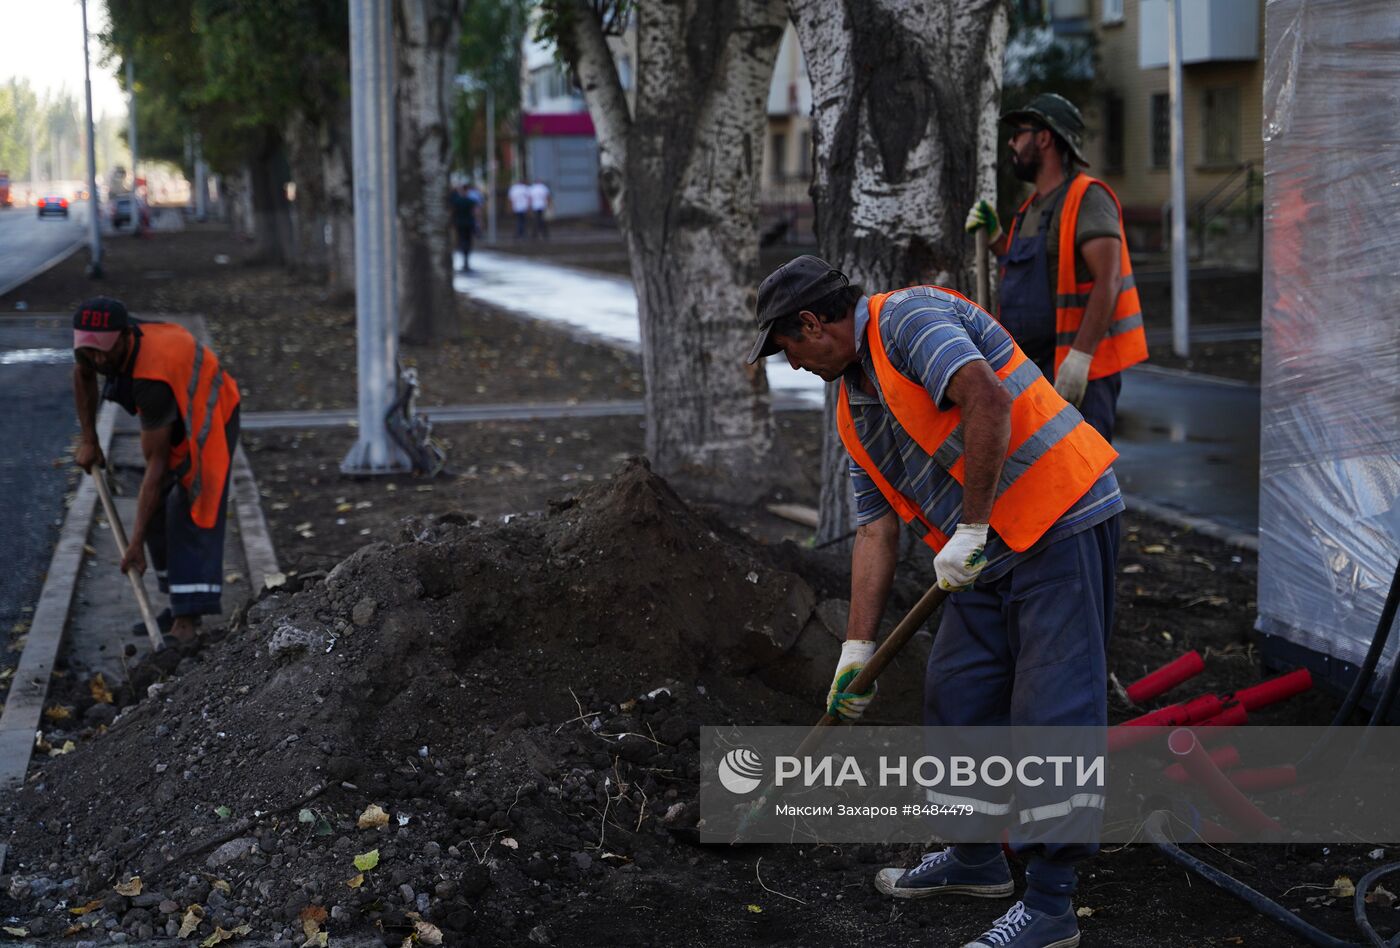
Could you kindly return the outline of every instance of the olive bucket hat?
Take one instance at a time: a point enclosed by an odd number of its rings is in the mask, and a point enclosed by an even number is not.
[[[1004,113],[1001,117],[1002,121],[1012,123],[1032,123],[1042,125],[1050,129],[1068,144],[1075,160],[1084,165],[1090,164],[1085,156],[1083,139],[1085,127],[1081,113],[1075,105],[1060,95],[1052,93],[1043,93],[1036,96],[1021,108]]]

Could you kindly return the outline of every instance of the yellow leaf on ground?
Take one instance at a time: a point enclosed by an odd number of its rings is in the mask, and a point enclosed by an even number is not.
[[[231,886],[227,881],[220,879],[214,879],[211,885],[226,894],[231,894]]]
[[[763,910],[759,905],[755,904],[748,904],[746,908],[748,912],[756,914],[761,914]]]
[[[377,848],[362,854],[356,855],[352,861],[356,869],[365,872],[374,869],[378,865],[380,856]]]
[[[102,899],[93,900],[82,906],[76,907],[69,909],[71,915],[81,916],[101,907],[103,903]]]
[[[1355,886],[1351,879],[1345,875],[1341,875],[1336,878],[1329,893],[1331,896],[1339,898],[1350,898],[1355,896]]]
[[[4,926],[2,930],[6,933],[19,938],[27,937],[29,933],[27,929],[20,927]]]
[[[103,674],[99,672],[90,680],[90,690],[92,698],[96,701],[100,703],[110,704],[114,703],[114,698],[112,693],[105,682]]]
[[[61,748],[54,748],[49,751],[49,756],[58,756],[70,753],[77,748],[75,744],[72,740],[66,740]]]
[[[179,929],[178,938],[185,938],[194,932],[203,921],[205,915],[203,907],[199,904],[193,904],[188,906]]]
[[[1157,555],[1166,553],[1167,551],[1166,547],[1162,544],[1149,544],[1141,548],[1141,551],[1146,554]]]
[[[299,914],[299,918],[304,935],[309,939],[318,933],[328,916],[327,910],[322,906],[313,904],[305,907]]]
[[[232,940],[251,933],[251,925],[243,924],[231,930],[226,930],[216,926],[214,933],[200,943],[201,948],[210,948],[219,943]]]
[[[1076,912],[1076,916],[1081,918],[1093,916],[1095,909],[1085,906],[1077,908]]]
[[[367,829],[378,828],[388,825],[390,817],[388,813],[377,804],[371,804],[358,816],[357,825],[359,829]]]
[[[142,893],[142,882],[140,876],[133,876],[127,882],[118,884],[113,887],[115,892],[120,895],[127,897],[133,897]]]
[[[44,709],[43,716],[53,721],[67,720],[72,717],[72,710],[66,706],[56,705]]]
[[[353,889],[359,888],[364,882],[365,878],[363,873],[359,873],[355,876],[345,882],[347,886]]]
[[[322,931],[309,937],[302,943],[301,948],[328,948],[328,932]]]

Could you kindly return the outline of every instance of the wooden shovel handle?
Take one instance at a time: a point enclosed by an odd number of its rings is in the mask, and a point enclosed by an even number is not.
[[[98,493],[116,545],[119,558],[124,557],[128,546],[128,540],[122,523],[118,515],[107,484],[104,471],[94,463],[90,472]],[[151,608],[141,576],[133,571],[126,574],[133,588],[153,650],[160,651],[164,646],[161,634]]]

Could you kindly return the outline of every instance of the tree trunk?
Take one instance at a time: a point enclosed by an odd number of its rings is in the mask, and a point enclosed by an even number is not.
[[[352,149],[350,100],[346,98],[322,125],[321,160],[326,199],[326,214],[330,235],[327,286],[333,298],[353,298],[355,290]]]
[[[264,130],[260,149],[249,164],[251,185],[254,250],[247,262],[263,264],[286,264],[295,261],[290,210],[284,188],[287,177],[280,136],[271,130]]]
[[[768,386],[762,366],[748,367],[742,362],[755,332],[752,316],[758,272],[757,210],[759,174],[766,127],[766,97],[786,14],[780,0],[727,0],[710,3],[654,2],[636,7],[637,54],[635,114],[630,114],[598,21],[589,3],[573,0],[575,65],[598,133],[601,184],[626,238],[638,303],[645,383],[647,450],[656,471],[690,494],[743,503],[753,502],[773,486],[777,473],[771,453],[773,431]]]
[[[996,131],[1008,17],[1005,0],[842,0],[838,11],[829,0],[788,0],[812,84],[815,163],[812,191],[821,254],[872,293],[920,283],[947,285],[973,295],[973,242],[961,228],[966,211],[979,195],[995,195]],[[835,435],[834,399],[828,396],[818,543],[836,539],[851,530],[848,460]]]
[[[319,144],[319,129],[315,121],[304,115],[287,123],[284,134],[292,180],[295,184],[295,199],[291,205],[294,222],[295,248],[294,253],[297,270],[307,278],[319,283],[325,281],[328,270],[327,246],[325,239],[326,213],[326,190]]]
[[[453,338],[458,333],[451,255],[453,245],[448,201],[453,77],[456,71],[462,0],[396,0],[395,11],[399,241],[398,251],[401,334],[407,343],[425,344]]]

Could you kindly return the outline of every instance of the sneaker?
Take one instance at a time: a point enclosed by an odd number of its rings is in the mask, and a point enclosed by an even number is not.
[[[950,849],[925,854],[918,865],[909,869],[889,868],[880,870],[875,877],[875,887],[883,894],[897,898],[920,898],[938,895],[964,895],[986,898],[1004,897],[1013,893],[1014,886],[1005,856],[1001,853],[983,865],[970,866],[959,861]]]
[[[1073,908],[1062,915],[1054,916],[1028,910],[1023,902],[1018,901],[1011,909],[975,940],[964,945],[963,948],[1076,948],[1080,943],[1080,934]]]

